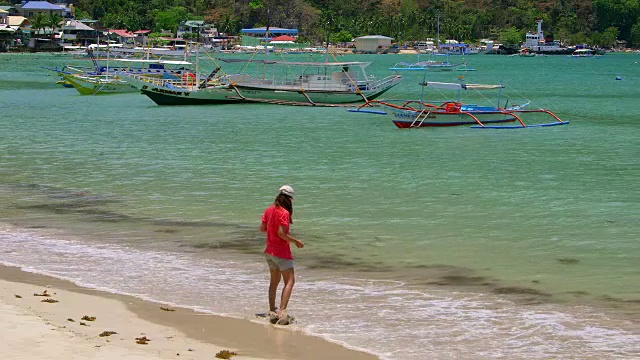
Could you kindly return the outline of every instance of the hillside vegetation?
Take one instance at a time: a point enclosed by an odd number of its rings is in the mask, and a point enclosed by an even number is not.
[[[102,20],[104,25],[111,28],[166,30],[175,30],[181,21],[200,19],[215,24],[220,32],[231,35],[239,34],[240,29],[266,25],[299,29],[302,40],[323,41],[329,36],[329,40],[335,42],[350,41],[353,37],[370,34],[378,34],[392,37],[399,42],[436,37],[439,17],[440,21],[440,39],[455,39],[459,41],[474,42],[484,38],[496,39],[506,43],[517,43],[522,41],[526,32],[535,30],[535,19],[542,19],[545,34],[567,43],[574,44],[586,43],[597,46],[613,46],[616,40],[626,40],[630,46],[640,46],[640,0],[549,0],[545,1],[519,0],[77,0],[73,2],[77,11],[76,18],[89,18]]]

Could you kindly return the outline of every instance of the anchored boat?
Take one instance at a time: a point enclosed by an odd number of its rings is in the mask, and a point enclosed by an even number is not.
[[[242,62],[260,67],[258,75],[242,74],[224,74],[182,83],[152,80],[141,76],[127,76],[142,92],[159,105],[220,104],[234,102],[256,102],[291,105],[322,106],[338,106],[351,103],[365,102],[377,98],[400,82],[401,75],[393,75],[378,79],[373,76],[368,76],[365,69],[370,63],[366,62],[295,62],[270,60],[219,59],[226,62]]]
[[[502,90],[504,85],[467,84],[458,83],[427,82],[420,84],[428,88],[440,90],[453,90],[458,92],[457,99],[436,104],[418,100],[405,101],[398,104],[387,101],[371,101],[361,107],[359,111],[365,106],[380,106],[398,128],[440,127],[447,126],[475,125],[471,128],[520,128],[561,125],[568,124],[568,121],[563,121],[551,111],[543,109],[524,109],[530,104],[529,100],[517,105],[508,105],[508,100],[505,100],[504,105],[500,106],[500,94],[496,105],[480,105],[461,102],[460,97],[461,92],[467,90]],[[533,114],[536,113],[551,116],[554,121],[549,123],[533,123],[526,125],[523,119],[523,114]],[[494,125],[492,124],[515,123],[517,125]]]

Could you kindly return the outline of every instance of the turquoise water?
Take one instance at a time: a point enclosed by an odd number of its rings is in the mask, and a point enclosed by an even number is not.
[[[610,53],[601,58],[471,56],[466,59],[476,72],[428,73],[428,81],[483,83],[504,83],[505,94],[532,101],[530,107],[551,109],[570,126],[509,130],[473,130],[468,127],[398,130],[386,116],[350,113],[344,109],[251,105],[159,107],[142,95],[81,96],[73,89],[60,88],[43,66],[61,66],[72,60],[57,55],[0,55],[0,157],[0,212],[5,224],[0,233],[0,261],[93,286],[239,318],[265,309],[266,269],[259,256],[264,239],[256,230],[261,212],[272,200],[279,185],[291,184],[296,191],[293,232],[306,242],[304,250],[294,250],[299,274],[291,306],[303,331],[389,358],[421,359],[428,352],[434,358],[522,357],[561,358],[623,358],[637,356],[640,276],[638,157],[640,55]],[[413,55],[346,56],[338,60],[371,60],[368,73],[385,77],[394,63],[416,59]],[[421,92],[422,73],[406,72],[401,84],[384,95],[388,99],[415,99]],[[202,299],[210,288],[234,289],[213,299]],[[485,100],[481,94],[463,94],[473,103]],[[251,300],[238,305],[237,296]]]

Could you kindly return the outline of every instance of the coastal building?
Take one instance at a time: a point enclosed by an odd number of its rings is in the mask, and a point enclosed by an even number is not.
[[[296,39],[298,35],[298,29],[288,29],[276,27],[269,27],[268,34],[266,27],[259,27],[257,28],[251,28],[241,29],[242,37],[242,46],[254,46],[266,43],[270,41],[273,37],[277,37],[283,35],[287,35]]]
[[[67,12],[66,7],[52,4],[46,1],[29,1],[21,5],[17,5],[18,9],[22,15],[28,18],[32,18],[40,14],[47,16],[50,14],[56,14],[62,17],[64,17]]]
[[[21,14],[15,6],[2,5],[1,7],[0,5],[0,10],[3,10],[7,12],[8,14],[8,16],[18,16]]]
[[[391,47],[391,43],[393,38],[380,35],[367,35],[355,39],[355,48],[354,52],[359,53],[380,53],[385,52]]]
[[[133,43],[136,36],[132,33],[125,29],[109,29],[107,32],[108,37],[112,40],[114,40],[119,43],[125,44],[126,43]]]
[[[97,31],[93,28],[80,21],[76,20],[66,20],[62,28],[62,33],[61,38],[63,41],[73,43],[85,45],[94,41],[97,37]]]
[[[148,34],[151,33],[151,30],[138,30],[133,32],[134,36],[135,36],[134,40],[136,43],[146,45],[148,42]]]

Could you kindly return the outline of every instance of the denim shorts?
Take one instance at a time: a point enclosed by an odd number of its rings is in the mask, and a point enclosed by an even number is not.
[[[278,270],[282,271],[294,268],[294,260],[280,258],[267,253],[264,253],[266,261],[270,269],[274,270]]]

